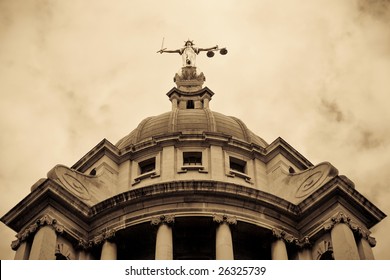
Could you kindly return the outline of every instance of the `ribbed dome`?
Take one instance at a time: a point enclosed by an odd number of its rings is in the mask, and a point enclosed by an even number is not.
[[[177,109],[157,116],[147,118],[142,121],[135,130],[120,140],[116,145],[120,149],[127,147],[127,146],[141,142],[156,136],[160,136],[164,134],[176,132],[196,134],[201,134],[204,132],[215,132],[224,134],[246,142],[256,144],[262,147],[266,147],[267,143],[248,129],[242,121],[234,117],[226,116],[220,113],[214,112],[208,109],[199,109],[181,110]]]

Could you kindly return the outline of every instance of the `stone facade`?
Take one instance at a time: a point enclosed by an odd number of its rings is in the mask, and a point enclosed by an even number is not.
[[[376,243],[369,230],[384,218],[385,214],[358,192],[352,182],[329,163],[312,164],[280,137],[269,144],[249,130],[242,121],[210,110],[209,103],[215,93],[203,86],[204,74],[183,66],[182,73],[175,76],[177,86],[167,93],[172,105],[171,111],[142,121],[134,130],[115,145],[104,139],[70,168],[59,164],[48,172],[47,178],[39,180],[32,188],[31,193],[0,219],[17,233],[17,239],[11,243],[16,252],[15,259],[306,259],[374,259],[372,248]]]

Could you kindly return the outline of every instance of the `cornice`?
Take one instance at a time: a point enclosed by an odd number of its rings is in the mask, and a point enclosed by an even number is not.
[[[80,172],[84,172],[98,160],[103,156],[107,156],[108,157],[116,163],[119,164],[120,162],[120,154],[119,150],[116,146],[106,139],[104,139],[100,142],[85,155],[72,166],[71,168]]]
[[[15,231],[18,232],[35,216],[37,216],[48,207],[55,208],[62,207],[58,211],[62,213],[68,210],[70,214],[67,217],[75,220],[78,225],[83,225],[88,223],[88,219],[90,216],[90,207],[68,191],[52,180],[48,179],[38,186],[20,202],[1,218],[2,222]]]
[[[154,199],[161,200],[161,197],[173,195],[176,197],[181,196],[185,196],[188,194],[205,196],[211,200],[219,197],[230,198],[238,201],[240,206],[244,200],[248,204],[251,202],[256,204],[260,203],[267,207],[273,208],[277,211],[293,218],[297,217],[298,211],[297,207],[293,204],[285,200],[268,193],[256,189],[230,183],[217,181],[200,180],[198,181],[177,181],[160,183],[119,194],[95,205],[91,209],[91,213],[95,220],[104,215],[109,211],[116,211],[113,209],[121,208],[125,206],[136,202],[152,200]]]
[[[297,205],[300,213],[301,219],[303,219],[312,213],[313,209],[318,207],[319,205],[323,205],[333,198],[337,198],[340,202],[340,197],[346,202],[351,209],[356,210],[365,220],[365,227],[366,225],[369,229],[387,216],[378,208],[368,200],[354,188],[354,185],[348,185],[349,181],[344,178],[346,176],[336,176],[320,188],[313,192],[312,194]]]
[[[313,166],[313,164],[283,139],[279,137],[275,140],[265,148],[265,155],[264,162],[267,163],[279,154],[283,155],[289,160],[297,166],[302,169],[305,169],[309,167]]]

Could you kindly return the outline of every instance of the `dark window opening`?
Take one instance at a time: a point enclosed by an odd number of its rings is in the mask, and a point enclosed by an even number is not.
[[[155,170],[156,165],[156,161],[155,158],[152,158],[148,159],[139,163],[140,170],[140,174],[142,174]]]
[[[241,173],[245,173],[246,162],[242,160],[232,157],[231,156],[229,161],[230,165],[230,169],[236,171],[240,172]]]
[[[194,101],[192,100],[188,100],[187,103],[187,109],[194,109],[195,105],[194,107]]]
[[[290,166],[289,168],[289,172],[290,174],[294,174],[295,172],[294,168]]]
[[[96,174],[96,168],[93,168],[90,172],[90,174],[88,175],[95,176]]]
[[[202,165],[202,152],[183,152],[183,165]]]

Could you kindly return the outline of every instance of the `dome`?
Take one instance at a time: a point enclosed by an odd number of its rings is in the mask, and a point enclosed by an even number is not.
[[[138,126],[138,127],[129,134],[120,140],[116,145],[120,149],[124,148],[137,143],[142,142],[156,136],[160,136],[166,134],[180,132],[184,134],[202,134],[205,132],[220,133],[248,143],[258,145],[264,148],[268,145],[264,140],[250,131],[242,121],[237,118],[229,116],[204,108],[202,109],[175,110],[156,116],[145,118]]]

